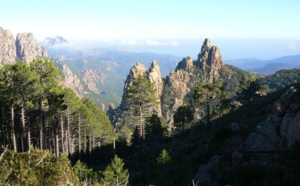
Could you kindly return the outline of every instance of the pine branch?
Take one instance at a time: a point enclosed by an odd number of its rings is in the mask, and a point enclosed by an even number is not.
[[[7,150],[7,145],[4,151],[1,155],[0,158],[0,163],[1,161],[1,160],[6,152]]]
[[[47,151],[42,158],[35,166],[36,167],[41,163],[49,152],[50,151]]]

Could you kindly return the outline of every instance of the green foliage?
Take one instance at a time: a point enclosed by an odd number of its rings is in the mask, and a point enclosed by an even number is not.
[[[153,116],[147,118],[146,129],[147,134],[148,138],[148,143],[150,140],[150,144],[155,145],[155,144],[160,142],[163,136],[164,130],[163,126],[162,128],[161,118],[160,118],[155,114],[151,115]]]
[[[131,114],[132,111],[134,116],[138,116],[139,136],[144,139],[145,139],[145,118],[150,115],[152,110],[150,108],[156,105],[156,101],[154,91],[153,85],[143,76],[139,76],[133,80],[131,85],[129,85],[128,90],[126,96],[126,101],[128,110],[127,113]],[[134,129],[134,124],[136,124],[134,121],[130,120],[131,116],[129,115],[125,116],[124,120],[129,120],[128,123],[128,127]]]
[[[256,80],[257,80],[257,76],[254,74],[249,72],[245,74],[244,74],[241,79],[240,82],[240,101],[244,103],[250,103],[251,100],[255,97],[256,93],[259,89],[260,88]]]
[[[195,101],[197,105],[202,104],[204,104],[206,108],[207,125],[209,123],[210,123],[210,112],[211,105],[215,104],[215,102],[217,99],[221,94],[222,79],[218,79],[218,80],[212,83],[209,83],[204,81],[199,84],[196,87],[195,85],[194,91]]]
[[[131,129],[127,126],[123,126],[120,131],[118,135],[120,140],[123,141],[125,141],[127,145],[130,145],[131,143],[132,135],[133,133]]]
[[[141,107],[148,107],[154,105],[155,105],[155,101],[154,90],[153,85],[143,76],[139,76],[132,81],[132,85],[129,86],[127,93],[126,102],[129,106],[134,108],[134,111],[138,112],[138,109]],[[149,108],[148,111],[149,112],[150,112]]]
[[[65,154],[62,155],[58,158],[50,152],[42,150],[33,149],[29,152],[15,153],[13,151],[7,150],[0,161],[0,170],[6,170],[4,171],[0,171],[0,184],[3,185],[66,185],[71,184],[78,185],[78,179],[72,170],[70,162]],[[0,152],[3,153],[3,150]]]
[[[110,165],[108,165],[103,173],[103,181],[104,185],[113,186],[124,186],[128,185],[129,177],[128,170],[126,169],[124,169],[124,164],[122,159],[117,156],[115,156]]]
[[[171,157],[168,152],[167,150],[163,149],[160,154],[158,158],[155,160],[157,160],[157,164],[160,165],[166,164],[170,162],[171,161]]]
[[[240,84],[240,82],[239,82],[242,77],[242,76],[247,72],[240,69],[230,65],[225,65],[221,68],[220,73],[220,78],[224,79],[223,80],[223,87],[226,89],[224,90],[230,92],[231,95],[235,95],[239,90]]]
[[[193,112],[189,105],[184,105],[179,107],[173,116],[174,120],[174,124],[179,130],[183,130],[187,128],[188,121],[189,122],[191,122],[193,118]]]
[[[269,87],[271,90],[272,91],[283,89],[283,88],[292,84],[300,82],[300,69],[294,69],[290,70],[281,70],[272,75],[266,76],[259,78],[258,83],[262,85],[269,85]]]
[[[92,179],[93,173],[92,169],[89,169],[85,163],[80,161],[79,159],[74,166],[73,169],[75,174],[76,174],[80,181],[82,185],[86,184]]]

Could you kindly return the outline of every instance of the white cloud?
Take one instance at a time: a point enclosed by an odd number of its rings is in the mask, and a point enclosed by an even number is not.
[[[179,46],[180,45],[179,42],[175,41],[170,42],[170,45],[173,46]]]
[[[121,44],[123,45],[134,46],[138,45],[138,41],[134,40],[121,40]]]
[[[147,45],[154,46],[161,45],[161,43],[157,41],[153,40],[146,40],[145,43]]]
[[[299,43],[295,43],[288,46],[288,49],[294,51],[300,51],[300,41]]]
[[[179,46],[180,44],[176,41],[166,41],[162,42],[154,40],[147,40],[144,42],[146,45],[153,46]]]

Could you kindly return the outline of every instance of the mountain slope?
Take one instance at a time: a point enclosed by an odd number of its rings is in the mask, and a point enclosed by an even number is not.
[[[78,77],[82,83],[85,94],[82,95],[92,98],[99,106],[104,105],[108,105],[112,103],[117,106],[121,103],[121,97],[123,93],[123,84],[130,69],[136,62],[139,62],[147,65],[151,62],[156,59],[158,63],[162,65],[161,69],[163,76],[166,76],[176,65],[180,58],[172,55],[164,55],[149,53],[133,53],[114,50],[100,48],[81,50],[79,50],[74,47],[64,46],[64,44],[60,44],[46,47],[52,57],[61,63],[67,65]]]
[[[257,73],[264,74],[274,74],[276,71],[285,69],[300,68],[300,55],[296,55],[292,56],[286,56],[270,60],[261,60],[253,58],[247,59],[227,60],[226,61],[227,64],[230,64],[245,70]]]

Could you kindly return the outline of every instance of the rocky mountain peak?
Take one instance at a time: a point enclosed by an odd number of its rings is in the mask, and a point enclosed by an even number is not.
[[[21,59],[23,61],[27,63],[28,63],[38,58],[43,59],[49,58],[50,57],[47,52],[45,48],[40,44],[37,42],[32,33],[18,33],[16,39],[16,49],[17,57]]]
[[[179,62],[176,68],[176,72],[177,71],[181,69],[184,70],[189,71],[194,68],[194,62],[192,58],[188,56],[189,57],[184,58],[183,60]]]
[[[204,53],[204,52],[209,50],[211,47],[211,41],[207,38],[206,38],[203,43],[202,47],[201,48],[201,52],[199,53]]]
[[[132,81],[130,80],[138,77],[138,76],[145,75],[147,70],[146,71],[146,67],[143,65],[145,64],[137,63],[131,68],[130,73],[128,77],[127,78],[126,82],[127,80]],[[129,77],[131,79],[128,79],[128,78]]]
[[[15,61],[16,59],[16,51],[15,40],[12,34],[9,30],[4,30],[4,29],[0,27],[0,65],[3,65],[7,63],[11,63]]]
[[[146,76],[147,71],[145,66],[143,65],[145,64],[137,63],[130,69],[130,72],[125,81],[124,86],[122,100],[120,107],[123,108],[126,106],[125,100],[129,86],[132,85],[133,80],[139,76]]]
[[[220,49],[216,46],[212,46],[210,40],[206,38],[201,48],[201,50],[199,54],[198,53],[197,66],[199,66],[202,70],[208,69],[208,70],[209,77],[207,77],[208,82],[211,82],[215,80],[220,77],[219,71],[224,64],[224,62],[220,53]]]
[[[205,69],[207,67],[205,66],[214,67],[218,67],[218,68],[224,65],[224,61],[222,59],[219,48],[216,46],[212,46],[210,40],[206,38],[201,48],[201,50],[198,56],[197,62],[201,69]]]
[[[157,104],[157,108],[153,108],[152,110],[156,110],[157,114],[160,117],[162,115],[161,104],[161,98],[163,91],[163,82],[161,74],[160,68],[156,60],[152,61],[152,62],[148,71],[148,79],[151,84],[153,84],[155,93],[155,96]]]
[[[49,37],[47,37],[42,43],[45,47],[49,47],[63,43],[67,43],[67,40],[61,36],[57,36],[53,38]]]

